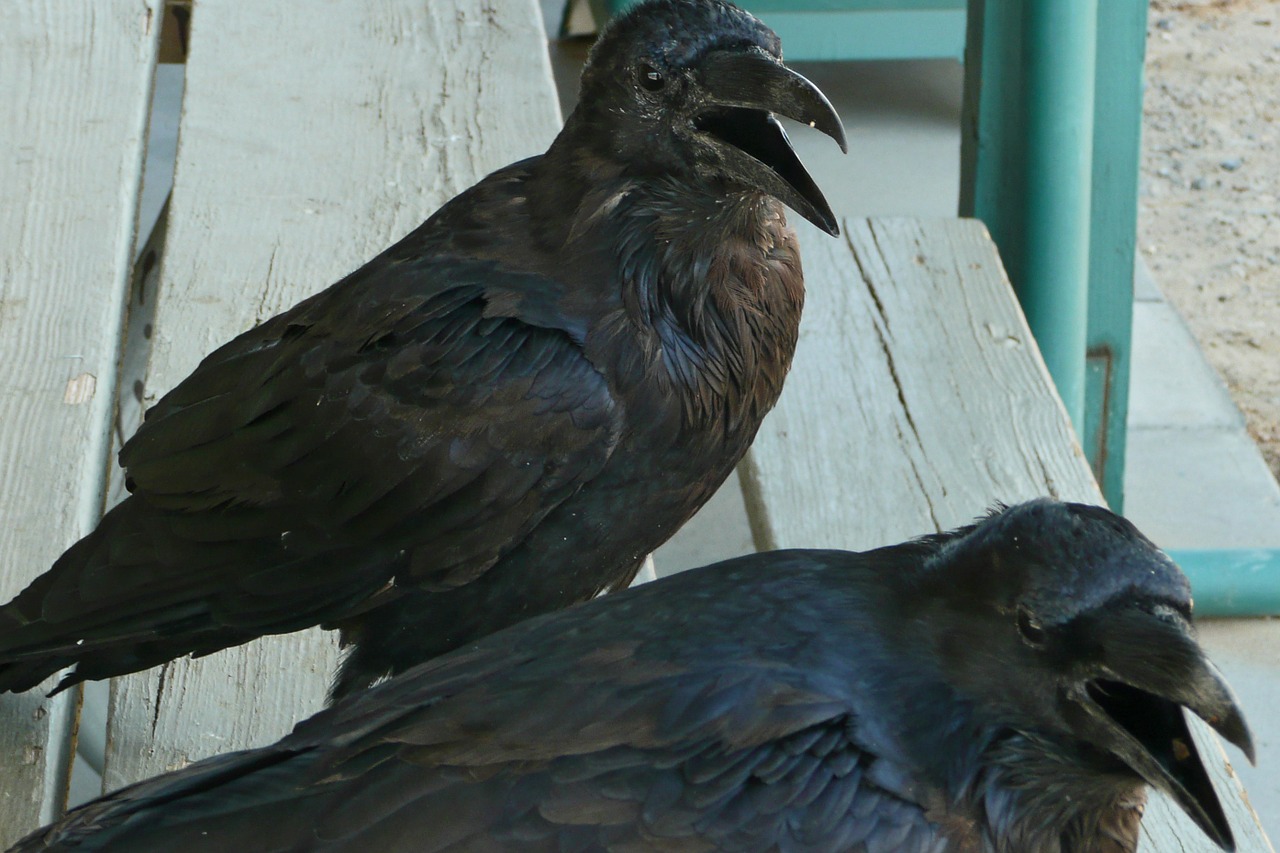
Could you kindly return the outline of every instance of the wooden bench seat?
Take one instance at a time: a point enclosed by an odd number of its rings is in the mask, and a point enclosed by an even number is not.
[[[159,0],[105,0],[67,4],[20,0],[0,4],[0,126],[4,137],[0,159],[0,599],[8,600],[97,522],[101,512],[115,398],[116,368],[133,259],[133,232],[159,20]],[[0,847],[60,812],[69,772],[79,692],[70,691],[48,702],[36,691],[0,698]]]
[[[0,161],[0,553],[0,595],[10,597],[95,523],[116,470],[108,454],[117,418],[116,390],[152,401],[182,378],[215,346],[339,277],[403,234],[453,194],[500,165],[544,149],[560,122],[535,0],[284,0],[267,4],[203,0],[195,8],[176,175],[150,322],[126,324],[149,80],[155,63],[159,0],[95,0],[93,6],[17,0],[0,7],[0,79],[23,81],[0,89],[0,115],[20,156]],[[810,294],[799,353],[783,399],[740,471],[757,546],[824,545],[864,548],[964,522],[995,501],[1042,495],[1101,500],[982,226],[969,221],[847,221],[841,240],[803,233]],[[108,789],[223,751],[271,742],[319,707],[337,656],[333,636],[312,630],[113,680],[103,782]],[[0,697],[0,848],[63,809],[79,691],[49,701],[32,694]],[[1209,842],[1175,810],[1158,803],[1147,818],[1152,850],[1210,851]],[[1243,851],[1270,850],[1224,760],[1212,762]],[[116,375],[121,353],[151,348],[146,375]],[[119,432],[137,416],[121,405]]]

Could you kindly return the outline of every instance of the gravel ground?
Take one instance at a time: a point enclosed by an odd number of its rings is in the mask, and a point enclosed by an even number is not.
[[[1161,288],[1187,320],[1210,361],[1225,380],[1274,474],[1280,477],[1280,1],[1265,0],[1152,0],[1150,6],[1139,227],[1141,250]]]

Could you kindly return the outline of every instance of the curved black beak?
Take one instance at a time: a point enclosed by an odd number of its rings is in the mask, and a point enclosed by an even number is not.
[[[1197,643],[1190,623],[1173,608],[1158,605],[1151,607],[1131,607],[1103,615],[1090,631],[1103,642],[1105,675],[1086,683],[1076,701],[1084,716],[1074,722],[1081,737],[1114,755],[1150,784],[1171,796],[1208,836],[1224,850],[1235,850],[1233,835],[1184,717],[1184,709],[1196,714],[1254,761],[1254,747],[1245,719],[1231,688]]]
[[[736,177],[759,186],[832,236],[840,233],[834,215],[823,195],[793,151],[786,134],[774,113],[811,126],[833,138],[847,154],[847,144],[840,118],[823,93],[814,84],[760,50],[719,50],[706,55],[699,64],[698,75],[706,100],[694,117],[695,128],[719,141],[728,167],[737,172]]]

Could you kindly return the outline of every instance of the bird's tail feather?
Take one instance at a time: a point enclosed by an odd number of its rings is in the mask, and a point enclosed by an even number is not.
[[[134,671],[194,650],[184,638],[208,621],[208,605],[185,596],[167,595],[162,583],[151,584],[141,596],[128,582],[130,564],[144,562],[152,550],[140,535],[133,501],[127,500],[107,514],[96,529],[66,550],[51,567],[11,601],[0,607],[0,692],[20,692],[35,687],[50,676],[76,663],[79,671],[64,677],[53,693],[84,680]],[[136,605],[145,600],[145,609]]]
[[[292,632],[351,612],[386,584],[395,560],[366,550],[302,555],[293,563],[256,563],[259,540],[237,544],[192,542],[173,532],[174,518],[131,497],[107,513],[97,528],[74,545],[12,601],[0,607],[0,693],[26,691],[74,663],[78,668],[59,683],[58,691],[85,680],[104,678],[142,670],[187,654],[202,656],[268,634]],[[278,574],[298,587],[286,596],[269,583]]]
[[[184,817],[206,817],[219,810],[243,808],[242,798],[233,795],[222,800],[201,798],[201,794],[225,787],[270,785],[277,767],[285,774],[291,773],[290,762],[299,758],[307,762],[309,755],[270,747],[229,753],[201,761],[175,772],[141,781],[74,809],[52,826],[37,831],[18,842],[8,853],[65,850],[87,851],[117,849],[118,833],[127,829],[129,849],[139,852],[176,849],[192,850],[226,849],[204,833],[184,831]],[[278,805],[269,801],[264,805],[276,811],[275,820],[282,823]],[[264,815],[263,832],[270,835],[269,824]],[[140,812],[145,813],[141,820],[129,820]],[[284,849],[276,846],[262,846],[254,849]],[[158,814],[167,815],[163,821],[155,819]]]

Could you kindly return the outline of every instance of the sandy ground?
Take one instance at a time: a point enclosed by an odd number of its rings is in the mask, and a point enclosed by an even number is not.
[[[1280,0],[1152,0],[1150,5],[1140,215],[1140,248],[1161,288],[1187,320],[1207,356],[1227,384],[1273,472],[1280,477]]]

